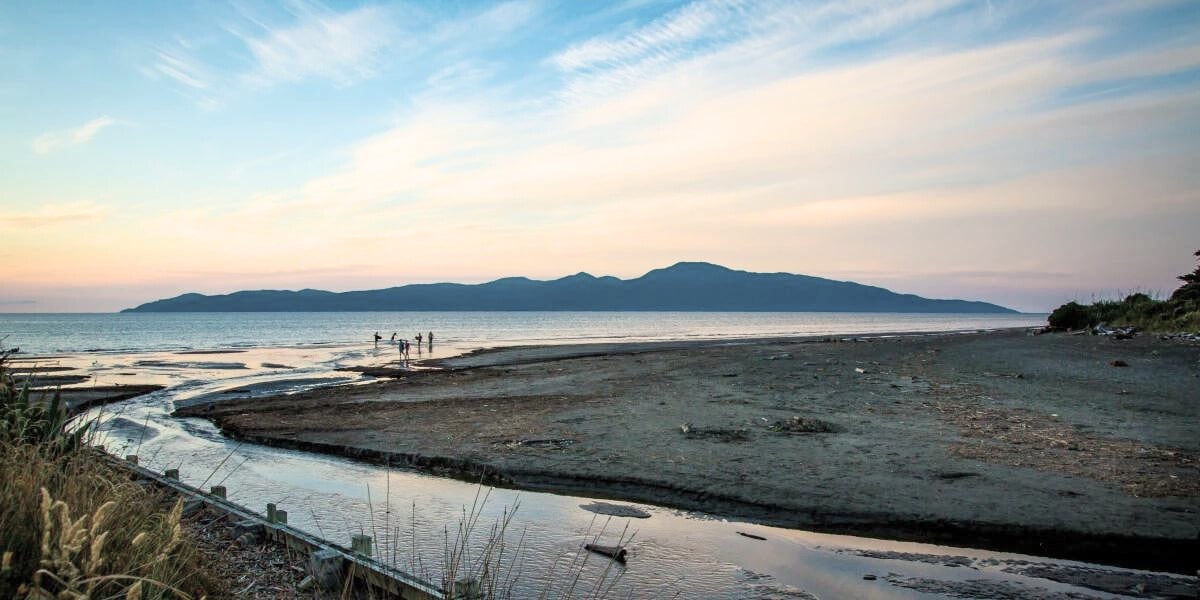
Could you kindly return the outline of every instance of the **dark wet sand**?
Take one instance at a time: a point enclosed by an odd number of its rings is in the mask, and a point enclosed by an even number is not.
[[[518,487],[651,502],[785,526],[996,549],[1192,573],[1200,550],[1200,347],[1143,336],[1125,342],[1099,337],[1000,333],[881,339],[857,342],[776,340],[720,345],[709,343],[510,348],[441,361],[448,371],[419,373],[377,385],[325,389],[293,396],[225,402],[182,409],[179,415],[210,417],[232,437],[338,454]],[[1129,367],[1109,366],[1119,358]]]
[[[164,389],[163,385],[138,384],[114,385],[69,388],[62,388],[59,392],[69,411],[76,412],[92,407],[128,399],[152,392]]]

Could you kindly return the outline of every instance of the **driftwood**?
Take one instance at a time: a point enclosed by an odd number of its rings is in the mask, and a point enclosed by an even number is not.
[[[607,556],[620,563],[625,565],[627,552],[626,549],[620,546],[610,546],[594,544],[585,544],[584,548],[589,551],[597,553],[602,555]]]

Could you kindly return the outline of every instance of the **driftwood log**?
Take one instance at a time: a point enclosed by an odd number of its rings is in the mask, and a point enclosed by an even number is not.
[[[585,544],[585,549],[592,552],[607,556],[622,564],[626,564],[626,549],[620,546],[610,546],[594,544]]]

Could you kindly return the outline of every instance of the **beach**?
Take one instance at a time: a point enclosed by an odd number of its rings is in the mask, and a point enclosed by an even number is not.
[[[416,371],[376,385],[324,388],[287,396],[193,403],[176,414],[211,419],[228,435],[257,443],[319,451],[512,487],[640,501],[794,528],[988,548],[1190,573],[1200,525],[1200,437],[1195,434],[1200,408],[1200,347],[1143,335],[1125,341],[1101,336],[1033,335],[1019,330],[986,333],[877,337],[570,345],[503,348],[439,360],[440,370]]]

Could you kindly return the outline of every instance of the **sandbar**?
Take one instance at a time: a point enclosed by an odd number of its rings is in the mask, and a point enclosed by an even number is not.
[[[1200,544],[1200,345],[1145,335],[1124,341],[1102,336],[1038,335],[1021,331],[870,338],[783,339],[712,343],[561,346],[501,349],[440,361],[444,371],[420,371],[375,385],[326,388],[294,395],[198,404],[175,414],[211,418],[227,435],[254,442],[336,454],[506,486],[658,504],[781,526],[1020,552],[1191,574]]]

